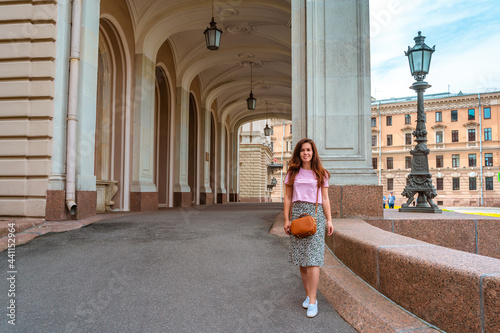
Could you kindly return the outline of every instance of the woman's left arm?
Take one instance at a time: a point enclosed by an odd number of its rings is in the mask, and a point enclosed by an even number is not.
[[[333,224],[332,222],[330,204],[328,193],[328,187],[322,187],[321,189],[322,201],[322,205],[324,213],[325,216],[327,221],[326,225],[327,231],[327,235],[332,235],[334,230]]]

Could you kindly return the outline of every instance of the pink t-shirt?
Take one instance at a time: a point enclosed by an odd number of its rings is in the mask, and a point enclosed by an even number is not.
[[[300,168],[298,173],[295,178],[293,186],[292,202],[299,201],[309,202],[312,203],[316,203],[316,198],[318,191],[316,176],[313,170],[308,170]],[[328,178],[325,178],[323,187],[329,187],[329,182]],[[318,204],[322,204],[322,197],[321,192],[318,195]],[[287,173],[285,180],[285,185],[289,180],[289,173]]]

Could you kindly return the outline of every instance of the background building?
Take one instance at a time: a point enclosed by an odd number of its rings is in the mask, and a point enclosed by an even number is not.
[[[431,151],[429,155],[429,166],[434,186],[437,190],[438,196],[433,200],[440,206],[500,206],[500,186],[499,182],[500,160],[499,112],[500,91],[480,94],[446,93],[425,96],[425,107],[428,147]],[[417,113],[416,96],[372,101],[371,115],[372,139],[372,164],[378,175],[380,185],[382,185],[384,194],[393,191],[396,197],[396,205],[400,205],[407,200],[401,195],[406,183],[406,178],[411,170],[411,156],[410,151],[414,146],[414,138],[412,133],[415,129]]]
[[[271,126],[272,130],[271,135],[271,143],[273,150],[273,162],[284,167],[274,169],[273,177],[277,180],[276,184],[271,193],[271,200],[274,202],[281,202],[284,195],[285,188],[283,184],[288,168],[288,163],[292,155],[294,147],[292,140],[292,122],[284,119],[271,119]]]
[[[241,202],[267,202],[271,201],[270,196],[271,192],[268,186],[271,182],[272,178],[268,165],[272,163],[272,150],[270,142],[270,138],[265,136],[263,130],[265,126],[266,122],[262,120],[245,124],[241,126],[239,146],[239,193]]]

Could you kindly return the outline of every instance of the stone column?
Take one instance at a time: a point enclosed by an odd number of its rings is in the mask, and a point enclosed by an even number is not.
[[[182,87],[177,87],[176,96],[176,105],[174,121],[175,125],[175,138],[178,138],[174,142],[174,152],[175,156],[174,163],[174,207],[186,207],[191,206],[191,190],[188,184],[188,167],[189,129],[189,90]]]
[[[88,217],[96,214],[96,178],[94,174],[95,144],[97,87],[98,51],[100,0],[82,1],[82,14],[80,66],[79,73],[78,101],[77,114],[78,119],[77,128],[76,184],[77,219]]]
[[[349,217],[380,216],[384,213],[379,203],[382,196],[382,187],[377,185],[378,181],[371,164],[370,127],[371,100],[370,93],[369,24],[369,0],[292,0],[292,17],[297,20],[297,24],[292,23],[292,57],[293,79],[301,82],[306,81],[306,85],[294,84],[294,97],[292,108],[294,127],[294,142],[303,137],[308,137],[314,140],[324,164],[331,174],[330,185],[330,195],[333,217]],[[303,110],[304,97],[306,101],[305,115]],[[305,130],[302,122],[306,123]]]
[[[226,185],[226,175],[225,170],[226,162],[226,158],[225,154],[226,150],[225,144],[226,140],[226,133],[224,124],[218,121],[217,128],[219,134],[216,138],[217,140],[216,145],[218,152],[219,163],[217,163],[217,170],[216,174],[218,175],[216,183],[217,183],[217,203],[219,204],[227,202]]]
[[[210,160],[215,157],[210,155],[211,137],[211,114],[210,109],[202,108],[200,114],[201,114],[200,129],[200,137],[201,135],[200,146],[201,175],[200,198],[200,205],[213,204],[213,192],[210,186]]]
[[[133,140],[133,173],[130,200],[130,210],[135,211],[156,210],[158,207],[158,194],[157,189],[154,183],[154,148],[155,112],[154,108],[155,86],[155,63],[148,57],[144,54],[136,54],[135,59],[135,84],[136,88],[134,110]]]
[[[65,204],[66,157],[66,123],[68,100],[69,69],[70,43],[71,19],[71,0],[62,0],[57,2],[57,37],[56,50],[54,88],[55,92],[54,99],[53,133],[52,144],[52,165],[51,174],[49,178],[46,200],[46,220],[62,220],[71,219]]]
[[[229,133],[229,154],[228,158],[230,162],[229,165],[229,182],[228,186],[229,196],[229,202],[238,202],[238,173],[239,169],[238,138],[238,133],[232,132]]]

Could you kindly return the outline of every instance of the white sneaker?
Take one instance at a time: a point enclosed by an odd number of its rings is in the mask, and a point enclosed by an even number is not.
[[[302,304],[302,307],[305,309],[307,309],[309,305],[310,297],[309,299],[308,295]]]
[[[307,311],[307,317],[312,318],[316,316],[318,312],[318,304],[317,299],[315,304],[309,304]]]

